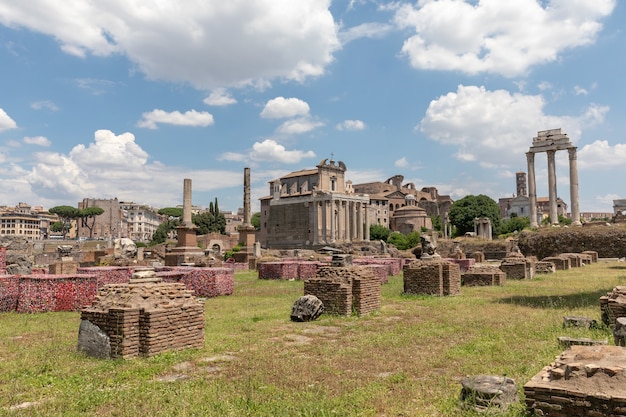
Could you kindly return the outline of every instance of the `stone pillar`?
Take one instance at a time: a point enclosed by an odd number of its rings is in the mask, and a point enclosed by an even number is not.
[[[322,207],[322,228],[322,240],[323,244],[328,242],[327,231],[327,202],[328,201],[324,200],[321,205]]]
[[[314,200],[311,206],[312,206],[312,211],[313,225],[312,229],[313,237],[313,245],[315,245],[319,244],[319,202],[315,201]]]
[[[568,148],[569,158],[569,165],[570,187],[570,205],[571,213],[572,225],[581,226],[580,217],[580,212],[578,190],[578,182],[577,159],[577,148],[575,147]]]
[[[363,240],[363,212],[362,203],[356,203],[357,209],[357,232],[358,240],[361,241]]]
[[[192,179],[184,179],[184,184],[183,207],[183,225],[188,227],[188,226],[192,225]]]
[[[334,243],[335,241],[336,225],[336,217],[335,213],[336,201],[332,200],[329,202],[330,208],[329,206],[330,212],[330,232],[329,243]]]
[[[549,193],[550,215],[550,221],[552,225],[558,224],[557,201],[557,188],[556,179],[555,156],[556,150],[547,150],[548,168],[548,181]]]
[[[356,203],[354,202],[352,203],[351,212],[351,239],[353,240],[357,240],[357,214],[356,209],[357,211]]]
[[[342,217],[343,215],[343,206],[344,202],[342,201],[338,201],[337,216],[337,237],[338,241],[343,243],[344,240],[343,235],[343,221]]]
[[[367,205],[368,204],[364,204],[365,216],[365,240],[368,241],[370,240],[370,228],[369,213],[369,209]]]
[[[244,215],[243,222],[243,226],[246,227],[251,226],[251,221],[250,223],[251,218],[250,190],[250,168],[246,167],[244,170],[244,198],[243,217]]]
[[[534,152],[526,152],[527,159],[528,173],[528,192],[530,209],[530,228],[538,228],[537,213],[537,201],[536,190],[535,173],[535,169],[534,162],[535,156]]]

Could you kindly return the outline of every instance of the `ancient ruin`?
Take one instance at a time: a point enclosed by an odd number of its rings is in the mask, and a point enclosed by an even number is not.
[[[165,264],[168,266],[175,266],[187,263],[193,263],[196,258],[202,258],[204,254],[197,245],[196,231],[197,227],[192,223],[192,183],[191,179],[184,179],[183,202],[183,216],[182,225],[176,227],[177,235],[177,245],[170,253],[166,255]]]
[[[130,358],[138,356],[148,357],[165,351],[196,347],[202,347],[204,343],[204,303],[194,296],[192,290],[187,290],[184,284],[176,283],[163,283],[153,269],[137,270],[128,284],[108,284],[101,288],[91,306],[82,310],[78,341],[78,349],[91,356],[102,358]]]
[[[535,175],[535,153],[547,152],[548,164],[548,184],[550,208],[549,214],[551,225],[559,224],[557,210],[557,190],[555,156],[556,151],[561,150],[567,150],[569,154],[569,171],[572,225],[581,225],[580,220],[580,214],[578,194],[578,179],[576,147],[572,145],[567,135],[560,128],[548,130],[538,132],[537,137],[533,138],[533,144],[527,153],[528,175],[530,207],[530,224],[532,228],[538,228],[537,211],[537,199]]]
[[[460,294],[461,282],[461,275],[459,265],[448,261],[447,260],[426,260],[414,261],[404,266],[403,271],[404,294],[421,294],[426,295],[445,296],[456,295]]]

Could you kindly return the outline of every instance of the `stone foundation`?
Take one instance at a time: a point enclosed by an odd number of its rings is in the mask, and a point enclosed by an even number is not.
[[[97,289],[97,281],[95,276],[90,274],[78,274],[74,275],[31,275],[19,277],[19,296],[16,308],[17,312],[24,313],[66,311],[76,311],[87,305],[89,305],[96,295]]]
[[[540,274],[555,273],[556,271],[556,267],[554,263],[555,262],[547,261],[539,261],[535,263],[535,272],[536,274]]]
[[[561,256],[557,256],[555,257],[547,257],[542,259],[542,262],[551,262],[555,265],[555,270],[569,270],[571,267],[570,258]]]
[[[524,258],[506,258],[502,262],[499,267],[506,275],[507,279],[530,279],[534,278],[535,272],[535,262],[529,260]]]
[[[626,376],[625,372],[626,354],[626,349],[617,346],[597,345],[595,346],[573,346],[558,357],[553,364],[546,367],[524,386],[525,400],[528,409],[536,415],[559,417],[582,416],[596,417],[605,416],[626,417]]]
[[[591,262],[593,263],[597,263],[598,261],[598,252],[596,251],[584,251],[581,253],[587,255],[591,258]]]
[[[6,273],[6,247],[0,247],[0,275],[5,275]]]
[[[370,313],[379,309],[381,304],[381,286],[380,279],[374,275],[371,270],[363,267],[333,267],[323,266],[318,269],[315,277],[304,281],[304,295],[314,295],[322,301],[325,313],[344,315],[351,315],[353,308],[359,316]]]
[[[81,332],[79,332],[79,349],[91,356],[117,358],[130,358],[138,356],[150,357],[162,352],[187,348],[202,347],[204,343],[204,304],[195,298],[192,290],[186,289],[183,283],[164,283],[160,282],[132,283],[126,284],[112,284],[102,287],[92,305],[81,312]],[[95,334],[101,339],[109,342],[108,349],[92,349],[90,342]]]
[[[421,294],[441,296],[456,295],[460,294],[461,280],[461,274],[459,265],[445,261],[430,260],[432,261],[415,261],[407,265],[403,269],[404,292],[407,294]]]
[[[14,275],[0,275],[0,312],[5,312],[16,311],[18,303],[19,297],[19,277]]]
[[[603,323],[613,328],[614,328],[617,318],[622,317],[626,317],[626,286],[617,286],[605,296],[600,297],[600,310]]]

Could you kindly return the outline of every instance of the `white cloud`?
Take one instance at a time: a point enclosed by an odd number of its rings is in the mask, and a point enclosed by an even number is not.
[[[51,145],[51,143],[49,139],[43,136],[36,136],[34,137],[24,137],[23,141],[27,144],[35,145],[40,146],[47,147]]]
[[[302,159],[315,157],[315,153],[312,151],[307,151],[293,150],[289,151],[282,145],[271,139],[267,139],[262,142],[257,142],[253,145],[253,149],[250,154],[250,158],[255,161],[272,161],[292,164],[299,163]]]
[[[41,101],[33,102],[30,107],[36,110],[40,110],[44,109],[52,111],[58,111],[59,109],[54,102],[47,100],[43,100]]]
[[[416,33],[406,40],[401,51],[408,58],[412,66],[419,69],[462,71],[469,74],[485,72],[496,73],[508,77],[522,75],[532,66],[554,61],[567,49],[592,44],[602,27],[600,20],[613,12],[616,0],[580,0],[573,2],[566,0],[553,0],[546,3],[535,0],[499,1],[422,0],[414,4],[405,4],[396,9],[395,22],[401,28],[410,28]]]
[[[182,2],[175,0],[165,0],[147,7],[144,3],[121,0],[102,2],[33,0],[26,2],[5,2],[0,13],[0,23],[11,27],[23,27],[52,36],[59,42],[64,52],[81,57],[90,54],[101,56],[123,54],[151,79],[158,79],[176,82],[187,82],[199,88],[210,88],[262,83],[266,80],[277,78],[301,80],[311,76],[319,76],[333,59],[332,55],[340,46],[337,36],[337,26],[329,10],[330,0],[266,0],[200,1]]]
[[[204,99],[203,102],[208,105],[213,106],[226,106],[236,104],[237,100],[230,95],[224,88],[219,88],[212,91],[209,96]]]
[[[342,44],[344,45],[357,39],[366,38],[374,39],[383,37],[393,30],[393,26],[388,24],[375,22],[367,22],[341,31],[339,34]]]
[[[552,84],[546,81],[543,81],[538,84],[538,86],[539,90],[544,91],[549,90],[553,88]]]
[[[354,131],[358,131],[363,130],[367,127],[366,126],[364,122],[360,120],[346,120],[336,125],[337,130],[344,131],[342,130]]]
[[[578,163],[578,167],[581,169],[608,169],[623,168],[626,164],[626,144],[617,144],[613,146],[609,145],[608,141],[604,140],[597,140],[592,143],[585,145],[577,151]]]
[[[402,159],[396,160],[394,165],[399,168],[404,168],[408,167],[408,162],[405,156],[401,158]]]
[[[581,116],[553,116],[544,113],[545,101],[540,95],[527,95],[500,90],[490,91],[482,87],[460,85],[457,90],[432,101],[418,127],[423,132],[431,139],[446,145],[456,146],[456,158],[463,161],[477,161],[484,167],[510,168],[514,165],[519,166],[520,161],[525,162],[524,154],[532,144],[532,139],[539,130],[562,128],[574,143],[580,138],[583,127],[599,123],[609,108],[592,104]]]
[[[292,98],[276,97],[276,98],[269,100],[260,114],[262,118],[276,119],[281,118],[287,118],[308,115],[310,110],[308,103],[297,98]]]
[[[168,124],[182,126],[206,127],[213,124],[214,122],[213,116],[207,112],[199,112],[193,109],[184,113],[177,111],[169,112],[159,109],[155,109],[150,112],[143,113],[142,118],[137,124],[138,127],[153,129],[157,129],[157,124]]]
[[[588,95],[588,91],[586,89],[579,86],[574,86],[574,94],[578,96],[579,95]]]
[[[323,123],[314,121],[307,117],[303,118],[299,118],[287,121],[280,125],[277,130],[278,133],[287,135],[298,134],[306,133],[324,125]]]
[[[10,129],[11,129],[17,128],[17,125],[15,121],[10,117],[8,115],[1,107],[0,109],[0,132]]]
[[[178,204],[182,201],[182,186],[184,178],[193,178],[194,193],[232,187],[241,184],[241,173],[221,170],[191,170],[173,166],[165,166],[158,162],[149,162],[149,156],[135,141],[135,136],[129,132],[117,135],[108,130],[97,130],[94,135],[94,141],[87,144],[78,144],[66,155],[53,152],[42,152],[33,154],[35,161],[32,167],[26,169],[14,164],[3,164],[0,170],[3,180],[0,184],[0,196],[6,201],[19,197],[19,201],[35,201],[47,207],[61,204],[74,205],[85,197],[108,198],[117,198],[121,200],[134,201],[161,207]]]

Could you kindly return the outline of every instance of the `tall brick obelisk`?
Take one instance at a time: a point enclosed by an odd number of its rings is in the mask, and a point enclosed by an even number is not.
[[[244,191],[243,224],[238,227],[239,237],[239,242],[242,247],[241,251],[235,254],[235,258],[237,262],[248,262],[249,266],[254,270],[255,266],[253,252],[254,244],[256,240],[256,229],[251,225],[250,190],[250,168],[245,167],[244,170]]]

